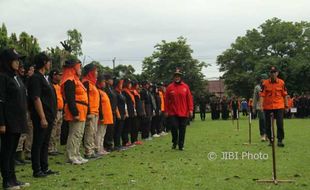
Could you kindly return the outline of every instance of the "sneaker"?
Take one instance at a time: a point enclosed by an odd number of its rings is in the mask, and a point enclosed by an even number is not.
[[[78,160],[83,164],[87,163],[89,160],[87,159],[83,159],[85,158],[80,157]]]
[[[157,134],[156,135],[155,133],[152,137],[157,138],[161,136]]]
[[[101,151],[96,154],[103,156],[111,153],[104,150]]]
[[[23,187],[29,187],[30,185],[30,183],[20,182],[22,181],[17,181],[14,183],[16,186]]]
[[[179,150],[182,151],[184,150],[184,147],[179,147]]]
[[[148,141],[152,140],[152,137],[149,137],[144,140]]]
[[[267,136],[263,135],[261,137],[261,142],[265,142],[266,141],[266,137]]]
[[[284,147],[284,145],[282,141],[278,141],[277,146],[280,147]]]
[[[83,162],[77,159],[73,159],[75,160],[70,160],[69,162],[74,165],[79,165],[83,164]]]
[[[165,136],[169,133],[167,133],[163,131],[163,132],[160,133],[160,136]]]
[[[176,149],[176,146],[178,145],[173,144],[172,147],[172,149]]]
[[[128,144],[127,142],[125,146],[129,148],[134,147],[136,145],[133,143],[128,142]]]
[[[10,183],[6,182],[8,183],[3,183],[3,189],[8,190],[17,190],[21,189],[19,185],[14,184]]]
[[[47,174],[43,173],[45,172],[39,171],[41,172],[33,173],[33,177],[38,178],[48,177],[47,176]]]
[[[59,171],[54,171],[50,169],[47,170],[42,172],[45,173],[47,175],[55,175],[53,174],[58,175],[59,173]]]
[[[100,155],[96,154],[92,154],[90,155],[84,155],[85,158],[89,160],[92,159],[97,159],[101,157]]]
[[[137,141],[133,144],[138,145],[143,145],[143,142],[141,141]]]

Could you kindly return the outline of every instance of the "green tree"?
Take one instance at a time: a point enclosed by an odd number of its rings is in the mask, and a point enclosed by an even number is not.
[[[4,23],[2,23],[2,26],[0,28],[0,50],[1,50],[8,46],[9,40],[8,36],[7,29]]]
[[[151,56],[147,57],[143,60],[142,71],[142,75],[146,77],[149,80],[156,82],[163,82],[167,83],[171,82],[174,71],[175,72],[176,68],[180,68],[184,74],[184,80],[190,87],[193,92],[193,94],[198,95],[206,91],[206,81],[204,80],[204,76],[202,72],[202,68],[209,66],[204,62],[200,62],[192,57],[193,51],[187,43],[187,40],[183,37],[178,37],[177,41],[169,42],[163,41],[155,46],[155,50]]]
[[[125,65],[121,64],[119,65],[118,65],[114,68],[113,73],[115,77],[122,78],[128,78],[134,80],[132,79],[136,80],[136,78],[134,74],[135,70],[132,65]]]
[[[81,45],[82,47],[82,42],[83,42],[82,38],[82,34],[76,29],[71,29],[73,30],[68,30],[67,33],[68,38],[65,42],[69,45],[71,49],[71,53],[76,56],[81,56],[83,55]]]
[[[229,49],[225,50],[222,54],[217,57],[217,63],[220,67],[220,71],[224,72],[223,79],[224,79],[227,90],[232,94],[245,97],[251,97],[255,85],[259,76],[264,73],[268,73],[269,69],[272,65],[278,67],[280,70],[280,78],[284,79],[290,92],[300,92],[310,89],[310,72],[309,68],[310,54],[310,23],[306,22],[286,22],[274,17],[273,19],[268,20],[256,29],[248,30],[245,36],[238,37]],[[300,78],[309,82],[304,85],[299,82]]]

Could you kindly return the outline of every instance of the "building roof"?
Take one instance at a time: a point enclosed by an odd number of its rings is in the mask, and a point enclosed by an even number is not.
[[[225,92],[225,89],[224,80],[209,80],[208,83],[208,91],[211,93],[221,94]]]

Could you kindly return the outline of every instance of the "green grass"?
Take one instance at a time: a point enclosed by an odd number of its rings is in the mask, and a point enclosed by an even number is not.
[[[285,148],[277,148],[277,163],[278,179],[292,179],[297,181],[292,184],[258,184],[254,179],[271,179],[272,166],[271,149],[266,143],[260,142],[257,119],[253,121],[253,142],[258,144],[254,146],[246,146],[242,144],[248,140],[248,125],[245,117],[240,120],[240,129],[239,133],[233,126],[231,121],[211,121],[208,116],[207,121],[202,122],[197,118],[187,129],[185,151],[171,150],[171,135],[147,142],[141,146],[137,146],[129,150],[121,152],[114,152],[99,160],[91,161],[85,165],[79,166],[64,164],[65,160],[64,156],[50,157],[50,168],[61,172],[60,176],[50,176],[44,179],[36,179],[31,177],[31,165],[17,167],[17,175],[20,180],[30,182],[32,186],[26,189],[130,189],[165,189],[169,190],[178,189],[206,189],[211,190],[218,189],[222,190],[243,189],[259,190],[260,189],[297,190],[310,189],[310,153],[309,149],[310,131],[310,120],[300,119],[285,120]],[[269,155],[268,160],[255,160],[241,159],[241,153],[247,151],[254,153],[264,153]],[[221,160],[221,152],[239,152],[239,160]],[[207,158],[209,152],[215,152],[218,156],[217,160],[211,161]]]

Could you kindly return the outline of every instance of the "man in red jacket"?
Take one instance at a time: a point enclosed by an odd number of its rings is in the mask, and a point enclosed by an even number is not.
[[[176,149],[178,143],[179,150],[183,150],[185,137],[186,127],[188,120],[193,114],[193,104],[191,92],[187,84],[182,81],[182,74],[178,68],[174,74],[174,82],[170,84],[167,88],[165,99],[166,110],[166,114],[168,115],[171,127],[172,127],[172,142],[173,144],[172,149]]]

